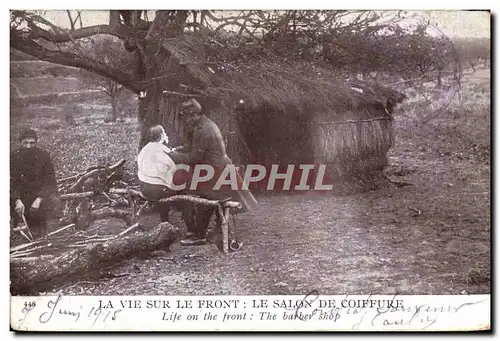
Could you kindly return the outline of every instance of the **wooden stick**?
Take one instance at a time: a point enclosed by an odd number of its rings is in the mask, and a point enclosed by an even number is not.
[[[72,193],[64,194],[60,196],[59,197],[60,200],[68,200],[85,198],[93,196],[95,193],[90,191],[88,192]]]
[[[229,253],[229,208],[230,207],[224,206],[224,212],[225,226],[222,232],[223,232],[224,242],[223,246],[225,254]]]
[[[138,227],[139,225],[139,223],[136,223],[134,224],[128,228],[121,232],[116,236],[114,237],[116,238],[120,237],[124,235],[134,229]]]
[[[74,242],[73,244],[77,245],[81,245],[95,243],[104,243],[117,236],[112,236],[114,237],[103,238],[99,238],[83,240]]]
[[[21,258],[37,253],[37,251],[42,251],[40,250],[50,247],[48,246],[42,246],[42,247],[30,249],[31,250],[26,250],[21,252],[17,252],[10,255],[10,257],[11,259],[16,258]],[[47,250],[43,251],[46,252]]]
[[[311,121],[306,123],[315,124],[320,124],[327,125],[332,124],[330,125],[343,124],[354,123],[354,124],[367,122],[371,122],[381,120],[392,120],[392,118],[390,117],[379,117],[375,118],[367,119],[356,120],[336,121]]]
[[[148,204],[147,200],[145,203],[141,205],[137,211],[136,215],[137,219]]]
[[[76,225],[73,223],[71,224],[70,224],[59,229],[48,234],[47,237],[49,237],[63,231],[68,229],[69,228],[73,227]]]
[[[21,228],[14,228],[15,231],[19,231],[22,236],[26,238],[29,242],[34,242],[35,240],[32,234],[24,214],[24,209],[23,211],[20,215],[23,221],[23,225],[24,224]]]
[[[171,94],[187,97],[206,97],[206,96],[194,94],[188,94],[176,92],[173,91],[163,90],[162,93]]]
[[[128,189],[127,197],[128,197],[129,204],[131,208],[130,218],[131,222],[131,223],[135,224],[137,220],[135,203],[134,198],[133,198],[131,189]]]
[[[228,240],[229,236],[228,225],[228,220],[226,215],[228,212],[228,208],[221,205],[220,204],[218,208],[219,210],[219,214],[221,223],[222,237],[222,244],[223,250],[222,250],[224,254],[228,254],[229,250]]]
[[[13,252],[21,250],[43,242],[47,242],[44,240],[39,240],[32,242],[23,244],[10,248],[10,252]]]
[[[17,259],[25,257],[23,256],[28,256],[32,254],[32,252],[19,252],[21,253],[12,254],[10,255],[10,259]]]
[[[74,244],[70,244],[72,245],[68,245],[68,247],[75,248],[84,248],[88,246],[84,244],[85,245]]]
[[[173,196],[159,200],[161,202],[168,202],[179,201],[183,200],[206,205],[217,207],[221,204],[225,207],[234,208],[241,208],[241,203],[233,201],[228,201],[222,202],[215,200],[210,200],[202,198],[186,195],[175,195],[177,196]]]
[[[90,214],[89,218],[90,222],[106,218],[112,218],[110,217],[118,218],[123,220],[128,224],[134,223],[130,220],[130,214],[127,210],[108,207],[104,207],[99,209],[91,211]]]
[[[25,251],[27,252],[23,252],[10,255],[10,258],[11,260],[24,258],[33,254],[34,254],[34,251]]]
[[[186,201],[203,204],[216,207],[219,205],[220,201],[215,200],[211,200],[198,197],[191,195],[175,195],[170,197],[159,200],[161,202]],[[241,203],[234,201],[227,201],[223,202],[223,206],[233,208],[241,208]],[[116,194],[128,194],[129,189],[112,189],[108,192]],[[134,189],[130,189],[131,194],[134,195],[140,196],[145,199],[146,199],[140,191]]]
[[[116,205],[117,203],[117,201],[113,199],[108,195],[104,192],[101,193],[107,198],[105,199],[107,199],[112,203]]]
[[[66,241],[56,240],[48,242],[48,244],[35,247],[24,250],[18,250],[11,253],[11,256],[17,256],[20,254],[27,253],[38,250],[45,249],[54,249],[58,250],[68,248],[68,247],[64,242]],[[71,241],[74,242],[79,243],[83,241],[85,241],[85,239],[83,240],[75,241]]]
[[[84,181],[93,176],[99,173],[104,172],[112,172],[114,171],[125,163],[125,159],[122,159],[116,163],[115,164],[108,167],[97,168],[87,172],[80,177],[79,178],[70,188],[70,191],[72,191],[79,188],[84,182]]]
[[[112,171],[121,166],[126,162],[126,160],[122,158],[123,159],[121,159],[113,165],[109,166],[107,169]]]
[[[132,188],[126,189],[121,189],[111,188],[109,192],[109,193],[116,194],[125,194],[125,195],[129,193],[129,190],[132,195],[139,196],[143,198],[145,198],[140,191]]]
[[[42,256],[28,257],[16,257],[11,259],[10,261],[11,265],[16,266],[22,266],[27,264],[31,264],[31,262],[43,260],[49,260],[54,258],[54,256],[50,255],[40,255]]]
[[[86,231],[88,233],[95,231],[103,227],[105,227],[104,223],[103,225],[99,225],[93,228]]]
[[[9,256],[13,257],[17,256],[19,254],[28,253],[45,248],[52,246],[52,243],[48,243],[50,244],[35,247],[31,249],[25,250],[21,252],[19,251],[13,253]]]
[[[70,192],[76,190],[80,188],[87,179],[101,172],[106,169],[95,169],[87,173],[82,176],[71,186],[69,190]]]
[[[71,176],[57,180],[57,183],[60,184],[67,181],[72,180],[84,175],[85,174],[87,173],[85,172],[84,172]]]
[[[84,175],[93,170],[98,169],[103,170],[101,169],[106,169],[105,167],[90,167],[85,170],[85,171],[68,177],[62,178],[58,180],[57,181],[58,184],[63,182],[75,179]],[[122,165],[125,161],[125,159],[122,159],[118,161],[118,162],[111,166],[107,168],[108,169],[112,170]]]

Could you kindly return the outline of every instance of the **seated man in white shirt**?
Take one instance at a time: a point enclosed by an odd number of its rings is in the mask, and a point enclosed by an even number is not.
[[[174,173],[176,169],[175,164],[168,154],[171,150],[167,145],[169,141],[164,129],[161,125],[155,125],[149,129],[149,142],[142,149],[137,157],[138,171],[138,177],[142,194],[150,201],[155,201],[181,193],[177,192],[172,189]],[[158,202],[156,205],[156,210],[159,214],[162,222],[168,221],[171,204]],[[192,211],[191,205],[179,205],[183,213],[183,217],[185,222],[188,227],[194,224],[194,215]]]

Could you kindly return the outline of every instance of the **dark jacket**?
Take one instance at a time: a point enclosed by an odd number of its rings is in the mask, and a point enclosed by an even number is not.
[[[48,153],[40,148],[35,147],[28,149],[20,149],[11,153],[10,166],[10,191],[11,199],[15,200],[25,196],[45,198],[57,195],[57,183],[55,176],[54,168],[50,157]]]
[[[202,114],[200,119],[194,126],[192,131],[191,142],[186,146],[186,150],[182,152],[173,152],[170,156],[176,164],[184,164],[193,166],[199,164],[211,165],[214,169],[215,173],[211,181],[208,181],[199,186],[196,192],[211,199],[225,199],[230,197],[242,203],[243,207],[243,213],[256,206],[257,202],[249,190],[231,190],[229,186],[222,186],[220,190],[213,190],[213,186],[215,185],[226,165],[233,164],[226,154],[226,149],[221,132],[217,125],[211,120]],[[238,181],[240,187],[242,180],[240,177]]]
[[[204,164],[208,164],[214,167],[224,167],[228,162],[226,155],[226,149],[221,132],[217,125],[211,120],[202,114],[189,135],[191,140],[187,145],[186,151],[173,153],[171,156],[176,164],[185,164],[189,165]]]

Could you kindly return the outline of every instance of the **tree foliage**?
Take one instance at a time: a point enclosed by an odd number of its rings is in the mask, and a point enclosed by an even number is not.
[[[145,76],[145,69],[149,57],[144,52],[147,47],[165,38],[173,37],[189,32],[195,32],[209,39],[221,41],[225,44],[230,40],[232,44],[254,44],[256,48],[288,58],[295,58],[321,63],[329,67],[364,73],[375,71],[396,72],[412,78],[416,73],[422,74],[443,68],[452,58],[453,49],[449,40],[442,36],[438,37],[429,35],[429,23],[421,23],[411,29],[403,28],[398,24],[408,17],[400,12],[387,12],[344,10],[302,10],[268,11],[254,10],[240,11],[175,10],[171,11],[156,11],[154,16],[148,17],[145,11],[110,11],[109,24],[84,27],[76,24],[82,16],[69,14],[71,29],[63,29],[50,23],[39,12],[11,11],[11,46],[42,59],[79,67],[112,79],[135,92],[140,92],[140,82]],[[99,56],[80,53],[81,41],[99,34],[111,35],[120,40],[128,53],[124,53],[122,48],[117,48],[115,53],[121,60],[125,56],[136,65],[130,68],[121,68],[104,62]]]
[[[393,75],[398,79],[428,78],[440,80],[442,71],[458,73],[456,52],[453,43],[443,35],[432,33],[430,23],[419,20],[417,25],[404,25],[409,14],[399,11],[320,10],[300,10],[268,11],[254,10],[232,11],[192,10],[158,10],[152,16],[147,10],[109,10],[109,21],[100,25],[84,26],[79,12],[68,12],[70,28],[59,27],[48,21],[40,11],[10,11],[10,43],[11,47],[43,60],[80,68],[104,77],[139,95],[158,63],[155,52],[165,40],[189,33],[198,35],[222,48],[235,47],[243,58],[250,58],[254,55],[274,56],[284,60],[297,60],[332,69],[349,77],[361,74],[365,76],[375,72]],[[139,117],[144,127],[162,120],[142,113],[152,109],[155,105],[147,105],[139,108]],[[112,37],[113,45],[105,47],[91,42],[101,35]]]

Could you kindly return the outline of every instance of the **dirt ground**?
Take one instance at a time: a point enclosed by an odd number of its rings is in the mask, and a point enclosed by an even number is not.
[[[236,217],[237,234],[244,246],[240,251],[224,256],[213,245],[184,247],[175,242],[170,252],[158,252],[148,259],[130,259],[113,269],[112,273],[128,275],[102,281],[84,281],[53,290],[64,294],[115,295],[271,295],[306,294],[316,289],[320,294],[458,294],[462,293],[485,294],[490,292],[490,203],[489,166],[468,161],[451,163],[450,160],[433,158],[433,152],[417,152],[401,147],[391,153],[389,173],[394,172],[390,178],[412,183],[412,186],[387,188],[351,196],[337,197],[326,194],[310,193],[302,195],[267,197],[260,198],[260,207],[256,210]],[[144,217],[144,224],[151,226],[157,221],[157,217]],[[176,213],[173,221],[184,231],[184,226]]]
[[[260,208],[236,217],[237,238],[244,242],[242,250],[225,256],[212,245],[184,247],[174,242],[169,251],[159,251],[146,258],[134,258],[127,260],[110,270],[118,277],[98,280],[82,280],[64,284],[45,294],[88,295],[301,295],[316,290],[321,294],[468,294],[490,294],[490,163],[472,156],[438,152],[437,140],[430,140],[425,143],[411,139],[408,134],[402,134],[389,154],[389,166],[385,173],[393,180],[412,184],[408,186],[392,186],[350,196],[338,196],[322,193],[314,193],[260,197]],[[406,125],[406,117],[396,117],[395,126],[396,132],[412,128]],[[159,219],[152,215],[141,217],[143,226],[153,226]],[[185,231],[178,212],[172,222]],[[121,226],[122,222],[113,222],[115,228]]]
[[[490,249],[489,168],[465,163],[451,165],[445,161],[425,159],[425,154],[415,155],[409,152],[395,151],[390,163],[410,173],[403,178],[414,186],[383,189],[353,196],[337,197],[324,194],[314,194],[260,198],[260,209],[237,217],[238,238],[245,243],[240,251],[224,256],[212,245],[183,247],[176,243],[171,246],[171,252],[158,252],[147,259],[132,258],[113,270],[114,274],[127,276],[98,281],[83,281],[55,289],[53,293],[100,295],[273,295],[304,294],[316,290],[321,294],[458,294],[462,293],[485,294],[490,292],[489,279]],[[143,222],[152,225],[156,217]],[[176,222],[184,229],[176,214]]]

